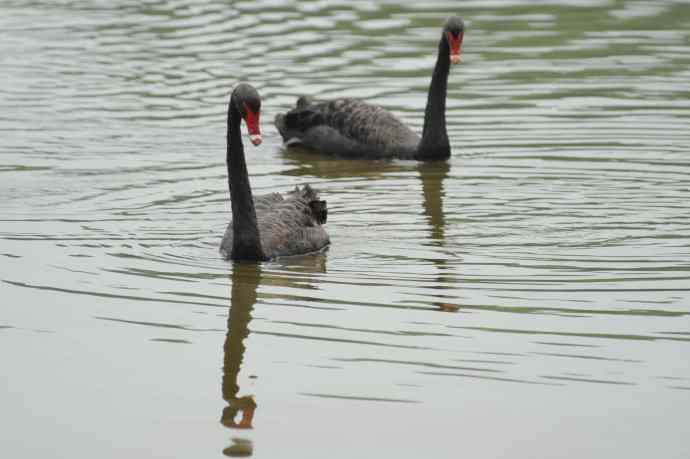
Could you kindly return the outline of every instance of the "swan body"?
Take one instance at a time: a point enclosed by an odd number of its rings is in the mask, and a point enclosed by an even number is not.
[[[278,115],[276,125],[289,146],[299,144],[339,156],[354,158],[381,157],[413,158],[416,153],[420,137],[391,113],[382,108],[357,99],[344,98],[330,101],[308,104],[302,103],[302,107],[291,111],[282,116]]]
[[[392,158],[426,160],[447,159],[450,155],[450,146],[446,130],[445,105],[450,64],[460,62],[460,47],[464,34],[464,23],[461,18],[451,17],[446,21],[439,44],[438,55],[429,90],[422,135],[418,135],[392,114],[381,107],[356,99],[342,98],[329,101],[317,102],[305,97],[298,99],[295,109],[276,116],[275,124],[287,147],[298,145],[326,154],[350,158]]]
[[[325,201],[321,201],[317,192],[308,185],[298,188],[284,196],[275,193],[254,198],[250,187],[240,129],[242,118],[246,122],[252,144],[257,145],[261,143],[259,120],[261,102],[258,93],[252,86],[243,83],[237,86],[231,96],[228,109],[227,155],[228,183],[232,207],[232,219],[227,228],[221,243],[220,250],[226,258],[237,260],[266,260],[284,256],[304,254],[321,250],[330,244],[329,237],[321,225],[327,220],[327,209]]]
[[[318,192],[306,184],[303,188],[296,187],[294,191],[289,192],[284,196],[278,193],[258,196],[254,198],[254,204],[260,236],[260,243],[265,259],[272,259],[283,256],[312,253],[322,250],[329,244],[329,236],[321,225],[326,222],[327,212],[324,201],[319,200]],[[227,258],[231,258],[233,243],[233,222],[231,221],[227,228],[221,244],[221,250]]]

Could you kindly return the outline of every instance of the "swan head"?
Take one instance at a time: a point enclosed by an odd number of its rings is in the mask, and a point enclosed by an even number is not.
[[[261,99],[257,90],[252,86],[246,83],[242,83],[237,86],[233,92],[233,97],[237,109],[247,125],[250,139],[253,145],[258,146],[262,141],[260,129],[260,121]]]
[[[448,18],[444,26],[443,33],[443,37],[448,45],[450,62],[455,65],[460,62],[461,47],[464,35],[464,22],[461,17],[454,16],[449,18]]]

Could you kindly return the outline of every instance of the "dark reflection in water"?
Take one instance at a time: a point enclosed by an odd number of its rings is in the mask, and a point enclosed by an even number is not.
[[[323,155],[297,147],[292,147],[288,149],[281,149],[280,153],[290,160],[295,165],[295,169],[284,171],[282,175],[291,176],[310,176],[322,179],[361,178],[372,179],[385,177],[386,174],[410,170],[414,168],[413,163],[408,161],[360,160],[344,159],[336,157]]]
[[[456,255],[446,248],[446,217],[444,211],[444,184],[450,175],[451,165],[448,161],[427,162],[421,163],[405,161],[357,160],[342,159],[319,155],[309,151],[294,147],[281,152],[297,166],[283,174],[287,175],[316,177],[322,180],[347,179],[357,180],[365,177],[368,183],[385,180],[397,174],[417,172],[421,185],[421,201],[424,215],[429,228],[429,235],[424,245],[429,249],[428,254],[420,259],[435,266],[437,274],[433,283],[435,290],[450,290],[452,285],[457,287],[458,279],[452,272],[453,267],[449,266],[448,259],[452,260]],[[430,297],[434,300],[431,304],[437,309],[446,312],[455,312],[459,310],[456,297],[450,294],[438,293]]]
[[[445,219],[443,209],[443,183],[448,176],[450,169],[450,164],[445,161],[437,162],[420,163],[418,167],[420,179],[422,183],[423,193],[423,201],[424,213],[431,227],[431,239],[443,245],[445,233]]]
[[[238,438],[234,438],[232,444],[228,447],[223,450],[223,454],[230,457],[247,457],[253,455],[253,446],[250,440]]]
[[[238,379],[244,359],[246,349],[245,340],[250,334],[249,325],[252,319],[252,311],[257,301],[257,290],[260,283],[266,283],[294,287],[296,283],[287,278],[277,277],[267,270],[266,274],[262,276],[262,265],[254,263],[233,262],[232,266],[230,307],[228,316],[226,337],[223,348],[224,355],[222,383],[222,396],[227,404],[223,409],[220,421],[227,428],[241,430],[254,429],[253,422],[257,405],[254,395],[241,395]],[[279,271],[286,270],[297,274],[305,272],[325,272],[325,255],[317,254],[309,256],[289,257],[271,265]],[[253,455],[253,443],[248,438],[233,438],[231,444],[222,451],[225,455],[234,457],[249,456]],[[304,288],[308,288],[300,284]]]
[[[257,298],[257,288],[261,275],[261,266],[253,263],[234,263],[232,274],[231,303],[228,318],[226,339],[224,345],[224,359],[222,385],[222,395],[227,404],[222,413],[221,422],[224,426],[234,429],[253,429],[252,423],[257,405],[252,395],[239,395],[240,388],[238,382],[238,377],[242,364],[246,348],[243,340],[249,335],[249,323],[252,317],[251,313]],[[247,456],[252,454],[253,446],[250,440],[244,439],[234,439],[232,445],[224,449],[223,453],[229,456]]]
[[[430,226],[430,237],[432,244],[445,248],[445,217],[443,209],[443,182],[447,179],[450,169],[450,165],[447,161],[423,163],[418,164],[419,177],[422,183],[423,200],[422,200],[424,212]],[[436,288],[442,290],[447,288],[446,286],[457,282],[456,278],[448,275],[448,270],[446,259],[442,257],[438,257],[431,260],[437,269]],[[438,295],[439,301],[433,303],[440,311],[449,312],[457,312],[460,305],[450,302],[442,295]]]
[[[690,320],[690,156],[688,78],[690,47],[690,7],[678,0],[491,2],[179,1],[5,0],[0,3],[2,82],[0,95],[0,360],[3,364],[0,405],[14,432],[3,437],[3,457],[113,457],[150,455],[153,444],[161,456],[207,457],[224,453],[292,457],[336,455],[344,433],[365,452],[386,457],[451,457],[461,450],[470,457],[546,457],[591,455],[687,457]],[[318,98],[357,97],[386,107],[419,133],[440,24],[449,12],[467,17],[466,57],[448,82],[447,122],[454,155],[446,163],[347,161],[283,152],[271,119],[305,93]],[[218,256],[217,247],[229,217],[223,152],[227,91],[239,81],[251,81],[265,96],[265,144],[251,152],[250,171],[256,194],[283,192],[305,181],[320,189],[332,210],[328,227],[333,243],[327,255],[306,262],[328,264],[328,273],[298,261],[232,267]],[[226,331],[224,400],[218,401],[220,349]],[[116,448],[102,448],[102,438],[120,432]],[[228,330],[226,322],[230,279],[234,289]],[[256,387],[247,372],[262,367]],[[279,376],[281,385],[257,384]],[[168,378],[183,372],[195,378]],[[397,446],[399,454],[377,447]]]

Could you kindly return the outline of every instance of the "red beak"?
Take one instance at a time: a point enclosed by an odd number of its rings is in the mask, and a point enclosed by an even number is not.
[[[252,144],[256,146],[262,143],[262,139],[260,129],[260,112],[257,110],[256,112],[252,111],[250,107],[246,103],[244,104],[245,112],[245,120]]]
[[[450,51],[450,60],[452,64],[456,64],[460,62],[460,58],[461,46],[464,36],[464,32],[462,32],[455,38],[451,32],[447,32],[447,40],[449,45]]]

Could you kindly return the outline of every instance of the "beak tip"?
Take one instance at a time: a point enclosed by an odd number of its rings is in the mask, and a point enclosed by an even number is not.
[[[454,54],[450,55],[450,60],[452,64],[458,64],[460,61],[460,55],[458,54]]]
[[[261,144],[262,142],[262,138],[260,134],[253,134],[251,135],[250,136],[250,140],[254,146],[257,146]]]

